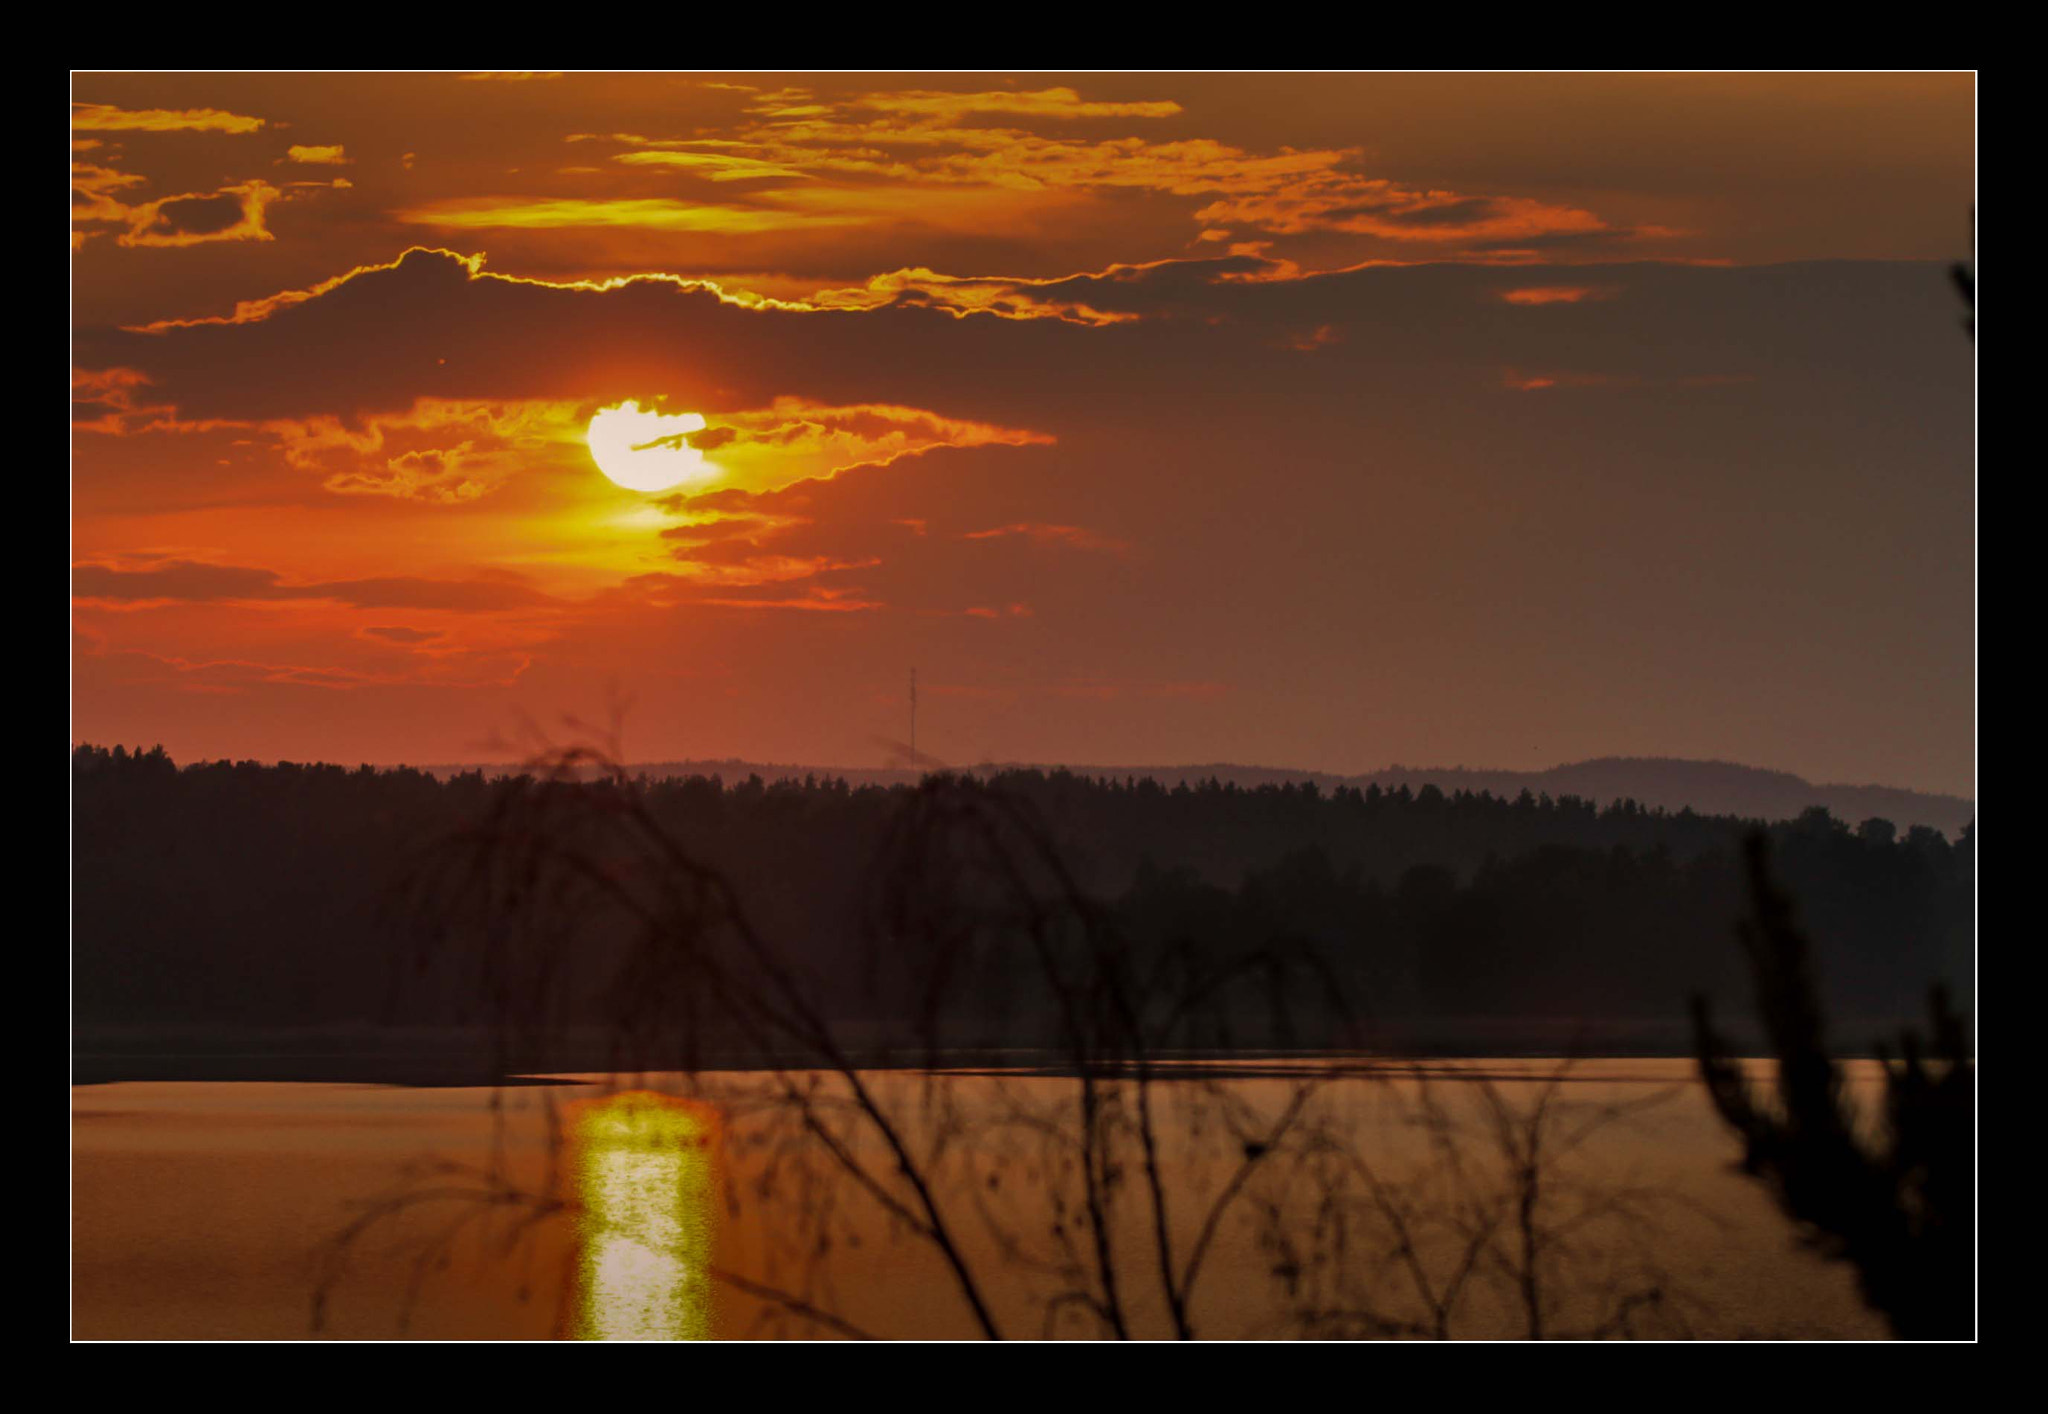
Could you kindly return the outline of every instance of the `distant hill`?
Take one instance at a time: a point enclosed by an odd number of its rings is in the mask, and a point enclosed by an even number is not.
[[[1921,824],[1953,836],[1974,819],[1974,802],[1963,797],[1878,785],[1816,784],[1792,773],[1725,762],[1656,757],[1604,757],[1533,771],[1395,766],[1358,776],[1221,763],[1177,766],[1053,766],[1036,763],[985,763],[958,768],[984,774],[1013,769],[1065,770],[1096,779],[1152,778],[1167,786],[1213,779],[1244,787],[1312,781],[1324,789],[1340,786],[1419,789],[1429,783],[1445,791],[1487,792],[1512,798],[1525,789],[1537,795],[1575,796],[1604,805],[1625,797],[1650,807],[1769,820],[1792,819],[1817,804],[1851,825],[1873,817],[1889,820],[1902,830]],[[842,778],[855,785],[910,785],[923,773],[914,769],[772,764],[726,759],[647,762],[633,768],[652,777],[720,776],[729,783],[759,774],[763,779]],[[424,768],[442,777],[471,769],[497,775],[512,768],[501,765],[439,765]]]
[[[1604,804],[1621,797],[1673,811],[1688,807],[1699,813],[1775,820],[1792,818],[1817,804],[1851,825],[1873,817],[1887,819],[1902,829],[1922,824],[1953,835],[1974,819],[1974,803],[1966,798],[1878,785],[1816,784],[1790,773],[1725,762],[1658,758],[1607,757],[1530,772],[1395,767],[1351,780],[1350,784],[1411,785],[1434,783],[1446,791],[1461,789],[1515,795],[1525,788],[1537,794],[1574,795]]]

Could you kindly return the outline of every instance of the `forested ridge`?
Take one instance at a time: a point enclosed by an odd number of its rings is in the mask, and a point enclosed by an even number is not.
[[[1747,991],[1731,929],[1744,904],[1739,842],[1755,822],[1564,797],[1301,785],[1177,785],[1031,771],[998,776],[997,786],[1029,804],[1090,892],[1111,907],[1134,946],[1192,941],[1223,951],[1280,940],[1316,948],[1370,1014],[1390,1018],[1674,1019],[1698,989],[1734,1001]],[[417,971],[405,964],[419,941],[394,899],[395,882],[452,832],[482,817],[506,782],[476,771],[441,780],[423,770],[219,762],[178,767],[164,752],[77,746],[72,759],[74,1020],[82,1026],[268,1028],[371,1022],[435,1026],[474,1018],[460,969]],[[1852,1026],[1917,1016],[1929,981],[1944,977],[1967,1005],[1972,968],[1974,835],[1841,821],[1816,810],[1770,827],[1777,863],[1817,942],[1831,1012]],[[854,940],[875,850],[908,788],[701,778],[641,781],[649,808],[676,837],[731,879],[755,920],[851,1011],[882,1005],[855,988]],[[607,944],[597,924],[584,945],[597,957]]]

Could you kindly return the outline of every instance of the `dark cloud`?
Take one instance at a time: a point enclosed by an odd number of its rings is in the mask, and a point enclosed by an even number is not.
[[[243,218],[243,202],[232,193],[164,200],[156,209],[155,218],[146,229],[151,234],[213,235],[236,225]]]
[[[1259,393],[1300,389],[1303,361],[1276,355],[1274,344],[1326,324],[1344,333],[1343,347],[1317,362],[1327,379],[1357,381],[1366,365],[1374,388],[1413,384],[1438,397],[1437,370],[1561,365],[1658,380],[1848,367],[1887,380],[1915,361],[1905,330],[1952,325],[1951,297],[1934,266],[1872,263],[1731,269],[1652,265],[1515,268],[1517,283],[1628,283],[1632,299],[1579,307],[1541,324],[1491,298],[1502,272],[1475,266],[1380,267],[1297,280],[1246,281],[1273,268],[1246,256],[1109,272],[1030,287],[1033,298],[1073,299],[1140,318],[1100,328],[897,305],[864,311],[800,312],[739,308],[706,291],[651,280],[600,290],[477,277],[455,257],[415,250],[394,267],[369,271],[255,322],[174,328],[158,334],[81,330],[75,358],[82,368],[139,368],[152,378],[152,396],[188,419],[301,417],[409,407],[418,398],[649,397],[708,411],[759,406],[791,394],[841,405],[886,402],[941,409],[948,415],[1037,427],[1064,413],[1095,420],[1112,407],[1208,400],[1220,389]]]
[[[690,447],[700,451],[708,452],[731,443],[738,435],[737,429],[730,427],[706,428],[696,433],[684,435],[684,439]]]

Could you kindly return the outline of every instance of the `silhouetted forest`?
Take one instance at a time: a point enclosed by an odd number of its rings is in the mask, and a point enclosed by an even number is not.
[[[1313,947],[1367,1016],[1392,1022],[1679,1021],[1696,990],[1735,1002],[1746,994],[1741,959],[1727,942],[1746,903],[1741,841],[1756,822],[1577,799],[1366,788],[1175,786],[1023,771],[999,778],[1003,789],[1033,805],[1086,889],[1116,909],[1122,933],[1144,945],[1196,944],[1216,954],[1280,943]],[[483,1005],[460,966],[411,970],[416,941],[393,895],[437,843],[484,815],[506,783],[474,772],[443,780],[420,770],[220,762],[180,768],[164,753],[81,746],[74,750],[74,1020],[83,1028],[288,1028],[378,1022],[428,1027],[477,1020]],[[1769,828],[1778,868],[1824,950],[1817,960],[1840,1041],[1854,1047],[1921,1009],[1930,979],[1941,979],[1970,1008],[1974,839],[1872,820],[1850,825],[1816,810]],[[882,1020],[904,1001],[877,990],[853,943],[869,904],[874,856],[908,790],[820,780],[780,783],[692,778],[645,783],[645,799],[666,830],[729,877],[762,929],[807,966],[844,1021]],[[600,921],[578,936],[570,953],[599,978],[616,944]],[[556,989],[566,1013],[596,1018],[604,999],[569,974]],[[604,791],[606,784],[562,784],[547,789]]]

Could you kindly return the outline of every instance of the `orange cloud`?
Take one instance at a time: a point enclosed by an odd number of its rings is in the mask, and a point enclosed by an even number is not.
[[[837,559],[825,556],[751,555],[735,563],[684,562],[676,573],[696,583],[717,586],[754,586],[810,579],[826,573],[871,568],[882,562],[872,557],[857,560]]]
[[[138,369],[115,367],[98,370],[72,369],[73,426],[75,430],[120,435],[128,430],[130,418],[147,411],[136,402],[138,391],[150,383],[149,377]],[[81,410],[93,415],[80,417]]]
[[[662,531],[685,579],[705,585],[773,585],[838,572],[873,568],[883,562],[875,553],[792,553],[774,548],[775,541],[813,523],[796,491],[801,484],[825,482],[857,470],[871,470],[940,449],[1049,445],[1056,439],[1047,434],[945,417],[924,410],[880,404],[830,408],[790,397],[766,410],[717,415],[701,437],[728,484],[714,491],[669,497],[660,504],[681,522]],[[1074,527],[1020,526],[985,533],[1044,534],[1048,543],[1087,543],[1088,548],[1113,548]],[[889,524],[922,536],[922,526],[897,518]]]
[[[874,276],[861,286],[816,291],[804,302],[819,308],[868,309],[891,303],[920,304],[961,317],[981,313],[1016,319],[1050,318],[1096,327],[1138,319],[1136,312],[1100,309],[1081,300],[1062,298],[1042,292],[1064,281],[990,277],[979,278],[947,276],[923,267]]]
[[[304,289],[288,290],[257,299],[237,301],[231,314],[162,319],[126,328],[126,332],[154,334],[210,326],[260,323],[289,308],[308,303],[360,279],[398,271],[410,259],[442,261],[462,270],[467,280],[548,289],[600,292],[640,285],[664,286],[681,291],[710,293],[727,303],[752,307],[805,308],[803,304],[730,293],[713,281],[654,272],[594,280],[555,281],[511,275],[485,269],[485,253],[464,254],[441,247],[409,246],[391,261],[361,265]]]
[[[440,247],[410,246],[392,261],[362,265],[309,287],[237,302],[229,314],[164,318],[128,328],[127,332],[154,334],[210,326],[260,323],[287,309],[313,301],[357,280],[396,272],[408,261],[442,261],[461,270],[466,281],[564,291],[603,292],[656,287],[709,295],[734,307],[787,312],[868,311],[891,307],[926,308],[961,318],[979,314],[1019,321],[1046,319],[1092,327],[1126,324],[1164,310],[1204,285],[1301,279],[1303,272],[1287,263],[1268,260],[1256,242],[1222,257],[1113,265],[1103,270],[1056,277],[950,276],[920,266],[874,276],[861,285],[821,289],[781,276],[782,282],[805,292],[772,298],[713,280],[653,272],[588,279],[552,280],[488,271],[483,253],[466,254]]]
[[[130,188],[149,185],[146,177],[119,169],[110,155],[97,162],[73,162],[71,170],[71,247],[76,251],[105,227],[125,227],[116,236],[116,243],[125,247],[183,247],[223,241],[271,241],[265,218],[268,207],[290,195],[260,179],[225,185],[210,191],[185,192],[132,203],[122,196]],[[288,184],[295,190],[349,186],[344,179],[329,182]]]
[[[344,144],[324,145],[293,145],[287,149],[287,160],[296,163],[310,165],[350,165],[353,160],[346,155]]]
[[[179,110],[152,109],[142,110],[123,110],[113,105],[73,102],[71,109],[71,125],[74,130],[119,131],[213,131],[231,133],[251,133],[265,127],[265,120],[211,108]]]
[[[244,428],[269,438],[290,467],[320,475],[323,488],[339,494],[366,494],[443,504],[471,502],[498,490],[518,473],[570,466],[592,471],[584,433],[597,404],[587,398],[459,399],[420,396],[406,409],[361,414],[351,420],[329,413],[300,418],[185,420],[172,405],[142,401],[149,377],[130,367],[73,371],[74,430],[116,436]],[[834,406],[786,395],[765,408],[710,411],[703,429],[687,439],[711,462],[715,480],[699,497],[671,497],[669,504],[708,506],[719,497],[770,492],[946,447],[1053,445],[1051,433],[951,417],[925,409],[881,403]]]
[[[647,149],[616,154],[612,160],[626,166],[677,169],[718,181],[750,180],[764,178],[806,178],[807,174],[797,169],[751,158],[722,153]],[[572,135],[571,141],[581,140],[585,135]]]
[[[421,398],[404,411],[363,415],[351,425],[334,416],[264,421],[258,427],[275,439],[287,464],[322,475],[324,489],[341,494],[371,494],[446,504],[472,501],[499,488],[516,472],[580,453],[585,420],[575,401],[540,399],[500,401]]]
[[[1039,547],[1058,547],[1102,551],[1120,551],[1128,548],[1126,543],[1077,526],[1039,523],[1016,523],[988,529],[966,532],[961,538],[968,540],[985,540],[1009,537],[1022,537]]]
[[[186,329],[214,325],[234,325],[262,322],[281,310],[309,301],[331,292],[362,276],[395,270],[414,252],[444,258],[466,268],[473,279],[482,273],[483,254],[467,256],[452,251],[422,247],[410,247],[390,262],[359,266],[305,289],[283,291],[270,296],[237,302],[231,315],[168,318],[130,327],[129,332],[158,334],[177,329]]]
[[[833,477],[854,468],[877,467],[943,447],[1053,445],[1057,439],[1050,433],[955,418],[919,408],[879,403],[831,407],[793,396],[776,399],[768,409],[707,413],[708,427],[691,440],[725,471],[729,485],[751,491],[776,491],[800,481]]]
[[[1507,303],[1520,306],[1541,306],[1558,303],[1572,303],[1611,298],[1619,293],[1618,287],[1569,286],[1549,285],[1502,290],[1498,298]]]
[[[112,167],[88,163],[74,163],[71,170],[73,239],[74,247],[87,235],[75,228],[81,224],[126,223],[129,209],[114,194],[129,187],[146,184],[146,179],[138,174],[122,172]]]
[[[283,198],[284,194],[264,181],[256,180],[221,188],[211,193],[187,193],[158,199],[127,208],[128,230],[115,237],[118,245],[129,247],[182,247],[220,241],[269,241],[275,239],[264,223],[267,206]]]
[[[1655,234],[1652,228],[1620,228],[1579,207],[1513,194],[1479,194],[1404,185],[1363,171],[1364,150],[1353,147],[1255,149],[1199,136],[1076,138],[1065,126],[1077,119],[1155,121],[1184,115],[1175,101],[1102,102],[1065,87],[1019,92],[883,91],[822,98],[798,87],[749,97],[735,122],[682,136],[573,133],[571,141],[619,144],[611,161],[626,167],[684,172],[723,183],[752,177],[804,185],[757,193],[759,208],[850,221],[944,222],[988,231],[1086,195],[1123,191],[1208,200],[1189,214],[1202,225],[1200,239],[1223,240],[1234,226],[1280,236],[1339,233],[1399,244],[1480,252],[1509,243],[1542,244],[1598,238],[1621,242]],[[947,191],[944,208],[932,207],[937,191]]]
[[[475,229],[545,229],[627,227],[675,233],[712,234],[748,234],[845,223],[852,218],[842,213],[789,211],[758,207],[720,206],[663,197],[604,199],[501,197],[454,198],[396,211],[391,216],[402,223],[452,230]]]
[[[1110,117],[1164,118],[1180,114],[1184,109],[1175,101],[1108,102],[1083,100],[1073,88],[1057,87],[1038,91],[990,91],[966,93],[923,90],[871,93],[852,100],[852,106],[953,123],[975,113],[997,114],[1073,120]]]
[[[1491,244],[1553,237],[1621,234],[1594,213],[1570,206],[1517,197],[1474,197],[1446,191],[1410,189],[1388,180],[1351,177],[1334,169],[1301,174],[1301,179],[1265,190],[1248,190],[1213,202],[1194,213],[1199,221],[1227,225],[1250,225],[1271,233],[1290,234],[1324,231],[1370,236],[1407,244]]]
[[[96,370],[74,369],[72,373],[73,431],[120,437],[150,433],[193,433],[247,427],[252,424],[234,419],[181,420],[174,405],[144,402],[140,391],[153,381],[139,370],[122,366]]]

